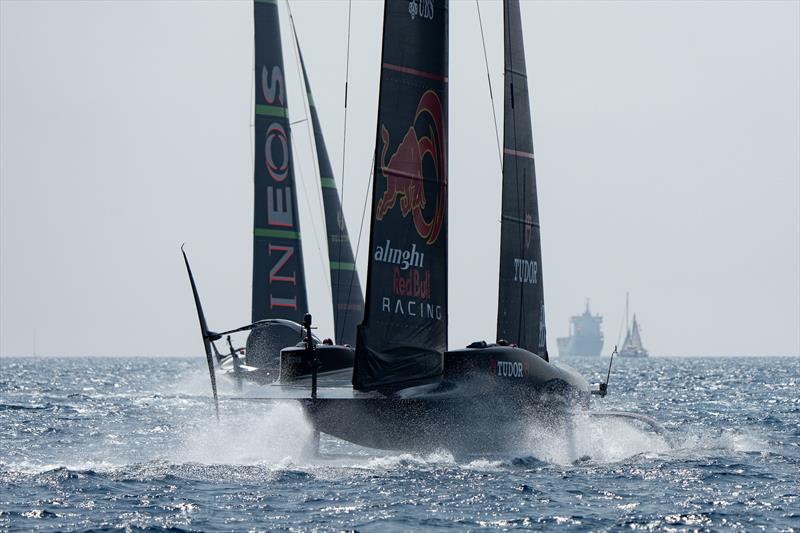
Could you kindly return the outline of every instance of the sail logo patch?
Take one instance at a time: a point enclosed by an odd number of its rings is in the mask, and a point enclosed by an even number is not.
[[[375,261],[400,265],[401,270],[406,270],[410,267],[423,267],[424,259],[424,253],[417,252],[416,244],[412,244],[411,249],[403,250],[391,247],[391,241],[387,240],[384,246],[377,246],[374,256]]]
[[[521,283],[535,284],[537,283],[538,269],[538,262],[534,260],[529,260],[518,258],[514,258],[514,276],[513,281]]]
[[[393,273],[392,285],[394,294],[398,296],[403,296],[419,298],[427,300],[431,298],[431,274],[430,270],[416,269],[412,269],[406,274],[401,273],[400,269],[396,267]]]
[[[412,20],[417,16],[426,19],[433,20],[434,16],[434,11],[433,0],[410,0],[409,3],[408,11]]]
[[[275,111],[266,128],[263,150],[263,163],[268,179],[266,186],[266,230],[273,232],[272,228],[282,228],[278,231],[293,230],[296,226],[296,217],[293,209],[294,201],[289,140],[284,117],[280,115],[285,105],[285,86],[283,72],[279,65],[272,66],[262,65],[260,84],[260,95],[267,106],[274,106]],[[267,246],[267,265],[269,269],[267,282],[268,303],[269,309],[283,308],[298,310],[297,292],[298,274],[297,269],[299,257],[295,245],[274,242],[270,236]]]
[[[386,313],[426,319],[442,320],[443,315],[442,306],[424,302],[399,298],[382,297],[381,306],[381,311]]]
[[[524,378],[527,373],[527,365],[523,365],[523,362],[518,362],[498,360],[492,358],[490,361],[490,369],[491,373],[500,377]]]
[[[430,246],[437,241],[445,219],[447,178],[446,155],[447,149],[442,107],[439,97],[434,91],[428,90],[421,96],[412,125],[408,129],[396,150],[386,161],[391,135],[385,125],[381,125],[381,139],[383,143],[381,158],[381,172],[386,181],[386,187],[378,201],[375,218],[381,221],[399,202],[400,212],[404,219],[411,213],[416,232]],[[426,219],[427,200],[424,181],[438,182],[439,191],[436,195],[436,204],[430,217]],[[423,176],[423,162],[430,157],[436,176]],[[417,125],[425,131],[425,135],[418,137],[416,130]]]

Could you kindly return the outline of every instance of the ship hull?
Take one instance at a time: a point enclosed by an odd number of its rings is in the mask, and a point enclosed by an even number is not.
[[[641,349],[633,350],[629,350],[623,349],[619,351],[618,356],[624,358],[648,358],[649,356],[647,350]]]
[[[495,453],[524,449],[529,436],[526,430],[533,425],[556,427],[576,408],[588,408],[590,394],[588,384],[578,373],[567,367],[550,363],[530,352],[516,347],[489,346],[485,348],[457,350],[444,354],[444,374],[434,382],[388,391],[355,391],[346,380],[351,372],[346,368],[319,375],[317,397],[311,399],[309,374],[295,374],[290,381],[257,388],[254,400],[291,399],[299,400],[308,418],[318,431],[363,446],[379,449],[423,452],[445,449],[455,453]],[[282,364],[291,360],[283,357]]]
[[[375,399],[367,400],[321,399],[304,401],[304,411],[317,430],[358,445],[376,449],[419,452],[429,452],[444,449],[457,454],[499,453],[525,449],[529,436],[525,430],[535,424],[547,427],[556,427],[566,419],[569,411],[563,404],[530,404],[526,406],[519,402],[496,399],[491,401],[454,397],[446,399]]]

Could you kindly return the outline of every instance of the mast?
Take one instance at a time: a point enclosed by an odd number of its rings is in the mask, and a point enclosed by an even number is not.
[[[357,271],[353,252],[333,172],[318,115],[312,94],[310,83],[296,32],[294,34],[309,105],[318,164],[327,237],[336,344],[356,345],[356,327],[362,321],[364,303],[361,286]]]
[[[363,390],[404,386],[436,379],[441,375],[447,340],[447,212],[448,0],[415,0],[408,2],[385,0],[382,60],[372,203],[369,267],[366,288],[364,322],[359,326],[353,381],[354,388]]]
[[[504,63],[505,67],[503,177],[497,337],[508,341],[548,359],[546,340],[539,212],[536,185],[531,114],[519,0],[504,0]]]
[[[253,253],[252,321],[279,317],[301,323],[307,309],[307,301],[293,165],[288,105],[283,63],[277,0],[254,0],[255,86],[254,236]]]
[[[626,338],[627,339],[630,335],[629,311],[629,294],[626,290],[625,318]]]

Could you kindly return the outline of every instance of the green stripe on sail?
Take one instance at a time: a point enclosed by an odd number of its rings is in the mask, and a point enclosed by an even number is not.
[[[265,115],[269,116],[285,118],[287,114],[286,108],[278,106],[267,105],[261,104],[257,104],[255,108],[256,115]]]
[[[286,230],[280,230],[261,228],[254,228],[254,235],[257,237],[268,237],[289,239],[296,240],[300,240],[300,233],[298,232]]]
[[[354,271],[356,270],[356,266],[354,263],[342,262],[338,262],[330,261],[330,270],[341,270]]]
[[[310,91],[306,93],[308,98],[309,107],[315,107],[315,105],[313,97]]]
[[[321,180],[321,184],[322,188],[327,188],[336,189],[336,185],[334,180],[335,179],[322,177]]]

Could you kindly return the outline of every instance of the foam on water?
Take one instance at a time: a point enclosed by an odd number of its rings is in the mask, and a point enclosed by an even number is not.
[[[606,418],[595,419],[585,413],[573,417],[570,423],[557,428],[543,427],[535,424],[526,428],[530,454],[538,460],[565,465],[587,458],[595,462],[608,463],[621,461],[640,454],[666,452],[671,448],[666,439],[649,430],[638,427],[627,421]]]
[[[322,435],[322,456],[313,455],[313,429],[297,403],[258,404],[233,411],[223,408],[221,420],[185,430],[179,446],[167,455],[168,460],[177,463],[189,462],[212,465],[216,464],[269,466],[274,469],[311,469],[323,466],[347,468],[384,470],[441,467],[475,470],[494,470],[509,466],[516,459],[527,459],[563,466],[585,463],[606,464],[622,462],[638,456],[668,458],[699,458],[721,453],[764,452],[769,449],[766,441],[754,435],[736,430],[711,431],[701,428],[671,431],[666,437],[632,421],[610,418],[597,419],[588,414],[576,415],[570,425],[554,428],[533,424],[522,429],[527,435],[526,448],[512,455],[479,457],[456,457],[446,450],[427,454],[404,453],[366,449]]]
[[[203,426],[186,430],[180,438],[181,443],[170,459],[176,462],[194,462],[208,464],[234,464],[239,465],[299,463],[308,459],[313,439],[313,428],[306,419],[299,405],[295,403],[277,403],[266,405],[257,404],[231,412],[224,412],[219,422],[213,421]]]

